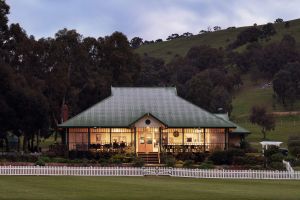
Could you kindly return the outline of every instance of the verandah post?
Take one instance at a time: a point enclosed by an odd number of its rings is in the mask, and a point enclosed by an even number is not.
[[[182,128],[182,151],[185,152],[184,143],[184,128]]]
[[[90,147],[90,128],[88,128],[88,151]]]
[[[225,150],[229,149],[228,148],[228,132],[229,132],[228,128],[225,128]]]
[[[162,127],[159,127],[159,154],[162,150]]]
[[[203,131],[204,135],[204,142],[203,140],[204,148],[204,154],[206,151],[206,134],[205,136],[206,129],[204,127]]]
[[[137,150],[136,134],[136,127],[134,127],[134,152],[137,153],[136,149]]]
[[[111,128],[109,128],[110,140],[110,149],[112,149],[112,133]]]

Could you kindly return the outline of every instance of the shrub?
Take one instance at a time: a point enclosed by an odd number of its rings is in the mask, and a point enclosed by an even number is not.
[[[282,153],[276,153],[272,155],[271,154],[270,161],[273,162],[283,162],[281,161],[285,158],[284,157]]]
[[[134,161],[132,162],[134,167],[143,167],[145,163],[143,159],[138,157],[136,157],[132,160]]]
[[[110,162],[115,164],[119,164],[123,163],[124,159],[125,156],[121,154],[118,154],[114,155],[110,158]]]
[[[300,153],[300,137],[298,136],[290,136],[288,140],[288,148],[290,153],[294,156],[299,157]]]
[[[45,166],[45,161],[41,159],[40,159],[36,161],[35,164],[35,165],[40,166]]]
[[[184,161],[189,160],[194,160],[195,159],[195,155],[191,152],[181,152],[183,153],[178,153],[176,156],[176,160],[180,160]]]
[[[271,146],[266,150],[264,152],[264,156],[268,158],[270,158],[273,154],[280,153],[280,151],[278,147],[276,146]]]
[[[300,166],[300,159],[298,159],[293,162],[293,166]]]
[[[52,157],[52,162],[57,163],[67,163],[70,161],[68,159],[57,157],[53,158]]]
[[[167,167],[174,167],[176,163],[176,159],[172,156],[167,156],[165,159],[165,163]]]
[[[290,154],[295,156],[299,158],[300,158],[300,146],[291,146],[293,147],[289,147],[289,150]]]
[[[200,163],[204,161],[205,161],[205,160],[207,156],[207,154],[199,152],[197,153],[195,153],[194,156],[194,161],[198,163]]]
[[[210,161],[205,161],[207,162],[203,162],[199,167],[201,169],[214,169],[214,166],[212,162]]]
[[[228,161],[228,157],[226,156],[228,156],[227,152],[223,151],[214,151],[209,157],[208,159],[210,160],[216,165],[229,164]]]
[[[229,165],[233,163],[233,158],[236,157],[241,156],[245,156],[245,152],[243,150],[239,149],[228,149],[230,150],[222,151],[216,151],[212,153],[209,157],[209,161],[210,159],[214,164],[219,165],[225,164],[229,164]]]
[[[254,156],[247,155],[243,156],[237,156],[233,158],[233,164],[238,165],[263,165],[264,163],[264,158],[261,156]]]
[[[285,170],[285,168],[282,162],[273,162],[270,164],[270,168],[276,170]]]
[[[50,163],[51,161],[52,160],[48,157],[44,156],[41,157],[37,160],[41,160],[45,162],[46,163]]]
[[[187,160],[183,163],[183,167],[186,168],[192,168],[194,163],[194,161],[192,160]]]
[[[69,157],[72,161],[73,160],[77,158],[77,152],[78,151],[73,150],[69,151]]]
[[[34,155],[23,155],[17,154],[14,154],[10,155],[4,155],[0,157],[1,160],[4,160],[12,162],[36,162],[38,160],[38,156]]]

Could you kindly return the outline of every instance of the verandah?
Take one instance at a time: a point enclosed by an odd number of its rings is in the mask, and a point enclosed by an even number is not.
[[[226,148],[228,141],[228,134],[226,134],[226,129],[222,128],[164,128],[166,129],[158,128],[152,128],[148,127],[142,128],[93,128],[68,128],[68,144],[69,150],[86,151],[90,150],[103,151],[121,150],[128,152],[135,152],[139,143],[146,142],[154,145],[152,147],[159,146],[156,148],[160,151],[172,152],[193,151],[201,152],[206,151],[212,151],[216,149],[220,150]],[[152,133],[147,139],[142,133],[146,132]]]

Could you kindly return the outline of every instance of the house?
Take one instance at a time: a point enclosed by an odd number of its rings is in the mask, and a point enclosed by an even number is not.
[[[177,95],[176,87],[112,87],[110,96],[74,117],[59,125],[59,127],[66,129],[67,139],[67,145],[69,150],[84,151],[113,151],[117,149],[121,149],[128,152],[140,153],[181,152],[208,152],[227,149],[231,146],[239,146],[240,143],[249,132],[229,120],[227,115],[213,114],[191,103]]]

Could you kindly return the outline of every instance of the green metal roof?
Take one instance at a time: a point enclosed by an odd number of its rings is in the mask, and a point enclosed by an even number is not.
[[[228,114],[227,113],[225,114],[215,114],[216,116],[225,120],[235,125],[236,127],[237,128],[233,130],[232,133],[237,133],[248,134],[251,132],[246,129],[240,126],[229,120]]]
[[[59,125],[59,127],[129,127],[134,122],[146,114],[150,114],[158,119],[169,127],[215,127],[234,128],[237,126],[230,122],[216,116],[185,100],[177,95],[176,88],[174,87],[152,87],[148,88],[142,87],[111,87],[112,95],[91,107],[74,117]]]

